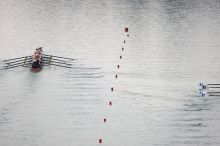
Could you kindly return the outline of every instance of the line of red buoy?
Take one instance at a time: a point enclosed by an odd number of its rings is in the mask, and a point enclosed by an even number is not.
[[[120,65],[117,65],[118,70],[120,67]]]
[[[103,142],[103,141],[100,137],[99,142],[101,145]],[[112,106],[112,101],[109,101],[108,105],[109,103],[109,106]],[[128,29],[126,26],[125,31],[125,33],[128,33]],[[106,123],[107,121],[106,117],[105,119],[104,117],[103,122]],[[111,92],[115,91],[114,90],[114,87],[111,87]],[[116,79],[118,79],[118,75],[116,73],[115,78]],[[120,67],[119,63],[117,66],[118,70]],[[123,46],[121,50],[124,51],[124,47]],[[122,55],[120,55],[120,59],[122,59]],[[129,37],[129,34],[125,35],[128,37]],[[125,39],[124,41],[124,45],[126,43]]]

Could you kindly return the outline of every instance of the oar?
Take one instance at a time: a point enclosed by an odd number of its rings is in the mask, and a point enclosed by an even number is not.
[[[220,93],[220,92],[207,92],[208,94],[213,93]]]
[[[51,60],[51,56],[46,56],[42,55],[43,60]]]
[[[43,54],[43,56],[52,56],[53,59],[53,57],[60,58],[70,60],[76,60],[76,59],[64,57],[56,56],[51,55]]]
[[[25,61],[16,63],[10,64],[8,64],[5,66],[2,67],[7,67],[19,65],[32,64],[32,62],[30,61],[23,62]]]
[[[19,63],[9,64],[8,65],[8,66],[21,65],[26,64],[23,62],[17,62]]]
[[[25,61],[21,62],[10,64],[6,64],[9,66],[17,65],[20,64],[24,64],[22,65],[27,64],[33,63],[31,61],[23,62]]]
[[[29,58],[25,61],[25,59],[13,61],[9,62],[4,62],[7,64],[11,64],[21,62],[29,62],[33,60]]]
[[[24,56],[26,57],[21,57],[9,59],[3,60],[3,62],[5,62],[13,60],[18,60],[19,59],[31,57],[32,56]]]
[[[42,59],[45,61],[49,61],[49,62],[53,61],[57,61],[65,63],[70,63],[68,61],[64,60],[57,59],[53,58],[52,59],[48,58],[49,59]]]
[[[210,86],[212,87],[205,85],[201,86],[200,86],[199,90],[204,90],[212,88],[220,88],[220,86]]]
[[[68,63],[68,61],[67,60],[63,60],[55,58],[52,58],[51,61],[55,60],[56,61],[60,61]]]
[[[74,65],[72,64],[63,62],[51,61],[44,61],[45,64],[57,63],[63,65],[61,64],[72,66],[70,65]]]
[[[69,63],[54,61],[51,61],[51,63],[58,63],[68,65],[73,65]]]
[[[211,86],[216,85],[220,85],[220,84],[208,84],[200,83],[199,86]]]
[[[22,63],[21,65],[11,66],[4,66],[3,70],[4,69],[8,69],[18,67],[23,66]]]
[[[220,96],[220,95],[208,95],[211,96]]]
[[[201,83],[198,85],[202,87],[205,86],[216,86],[220,85],[220,84],[207,84]]]
[[[203,97],[208,96],[220,96],[220,95],[214,93],[220,93],[220,92],[210,92],[202,91],[198,93],[200,94],[199,95]]]

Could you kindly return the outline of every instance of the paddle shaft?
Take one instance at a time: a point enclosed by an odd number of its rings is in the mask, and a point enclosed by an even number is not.
[[[11,66],[5,67],[4,65],[4,69],[8,69],[17,67],[24,66],[21,64],[19,65]]]
[[[52,56],[53,57],[65,59],[72,60],[77,60],[75,59],[64,57],[55,56],[51,55],[43,54],[43,56],[48,56],[48,57]]]
[[[211,96],[220,96],[220,95],[208,95]]]
[[[7,62],[7,61],[20,59],[25,58],[32,57],[30,56],[26,56],[24,57],[13,58],[11,59],[3,60],[3,62]]]
[[[25,62],[25,59],[20,59],[22,60],[18,60],[9,62],[4,62],[7,64],[11,64],[21,62]],[[32,61],[32,59],[31,58],[27,58],[26,62],[27,61]]]
[[[220,92],[207,92],[208,94],[213,93],[220,93]]]

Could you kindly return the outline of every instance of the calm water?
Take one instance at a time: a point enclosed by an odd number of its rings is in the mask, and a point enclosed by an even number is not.
[[[22,0],[18,1],[12,0],[0,0],[0,59],[3,59],[31,55],[36,47],[43,46],[45,53],[78,59],[73,62],[75,69],[68,69],[57,67],[44,67],[42,71],[35,74],[26,68],[17,68],[0,72],[0,145],[5,146],[88,146],[99,145],[98,139],[103,138],[103,145],[110,146],[178,146],[187,145],[194,146],[220,146],[220,97],[212,97],[202,98],[198,96],[198,83],[202,81],[209,83],[220,83],[220,4],[219,0],[208,1],[204,0],[158,0],[146,1],[130,0],[126,1],[108,0],[99,1],[86,0],[82,1],[72,0]],[[129,27],[129,38],[124,34],[124,27]],[[117,64],[121,64],[121,68],[117,71]],[[108,106],[108,101],[112,101],[112,107]],[[103,118],[107,118],[107,122],[103,123]],[[118,79],[113,78],[117,72]],[[109,91],[114,86],[114,92]],[[118,59],[121,54],[123,59]],[[125,45],[122,40],[126,40]],[[126,49],[122,52],[122,47]]]

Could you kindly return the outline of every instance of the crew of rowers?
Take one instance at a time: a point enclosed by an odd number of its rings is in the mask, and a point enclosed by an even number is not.
[[[33,62],[37,62],[35,61],[39,62],[37,61],[41,62],[42,55],[43,51],[42,52],[42,47],[38,47],[40,48],[37,48],[33,55],[32,54]]]

